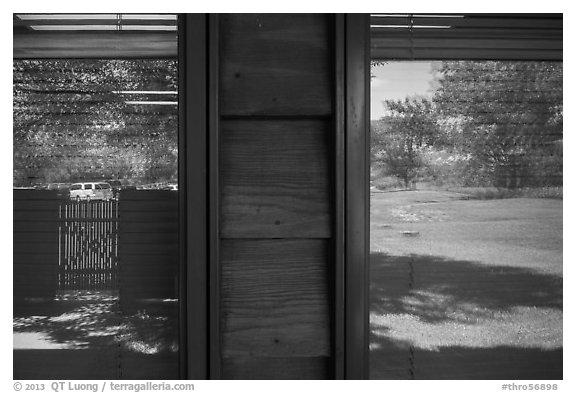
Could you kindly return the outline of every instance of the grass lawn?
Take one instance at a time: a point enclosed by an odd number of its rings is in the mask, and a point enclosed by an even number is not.
[[[426,190],[422,191],[372,192],[371,202],[371,377],[379,379],[398,378],[446,379],[479,378],[553,379],[562,377],[562,200],[520,198],[481,200],[464,200],[461,193]]]

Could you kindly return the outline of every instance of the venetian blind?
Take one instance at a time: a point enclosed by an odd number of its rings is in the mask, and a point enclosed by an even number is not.
[[[387,14],[372,14],[371,19],[371,55],[373,60],[446,60],[450,59],[467,60],[562,60],[563,14]]]
[[[13,14],[13,59],[93,58],[97,59],[154,58],[177,58],[177,14],[113,14]]]

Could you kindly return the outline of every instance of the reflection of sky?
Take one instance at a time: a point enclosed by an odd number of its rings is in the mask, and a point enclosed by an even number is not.
[[[386,64],[372,68],[372,73],[375,77],[371,81],[371,119],[378,119],[384,115],[384,108],[382,102],[387,99],[402,99],[408,96],[416,95],[425,96],[430,95],[432,91],[431,84],[433,80],[432,66],[433,62],[419,61],[412,61],[408,62],[387,62]]]

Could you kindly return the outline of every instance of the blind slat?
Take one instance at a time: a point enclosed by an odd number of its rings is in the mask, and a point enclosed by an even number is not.
[[[371,39],[380,39],[392,37],[432,38],[475,38],[522,39],[549,39],[562,40],[563,30],[541,29],[511,29],[493,28],[489,29],[467,28],[442,29],[436,28],[420,28],[412,30],[405,28],[382,28],[373,26],[371,30]]]
[[[26,20],[16,19],[13,21],[14,25],[23,26],[70,26],[93,25],[133,26],[176,26],[177,22],[176,20],[151,19],[124,19],[120,20],[112,19],[101,19],[96,18],[92,19],[34,19]]]
[[[544,40],[540,39],[536,40],[486,39],[455,38],[453,39],[420,39],[412,43],[409,38],[397,39],[399,38],[381,39],[373,47],[373,49],[400,48],[409,48],[411,44],[415,49],[446,49],[450,48],[455,49],[509,49],[558,50],[562,51],[562,43],[555,40]]]
[[[389,17],[371,17],[371,25],[402,26],[448,26],[454,28],[482,28],[487,29],[492,28],[519,29],[517,28],[532,29],[562,29],[562,17],[555,14],[551,14],[547,16],[521,17],[516,18],[510,17],[487,17],[471,15],[460,15],[432,17],[423,16]]]
[[[496,14],[465,14],[453,15],[376,15],[371,17],[371,59],[382,60],[439,60],[446,59],[477,60],[563,60],[563,14],[536,14],[532,15]]]

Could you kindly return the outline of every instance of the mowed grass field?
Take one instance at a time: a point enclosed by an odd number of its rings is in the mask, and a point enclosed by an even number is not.
[[[463,194],[444,191],[424,190],[420,191],[373,192],[371,196],[371,377],[379,379],[399,378],[434,379],[562,379],[562,200],[521,198],[482,200],[466,200]]]

